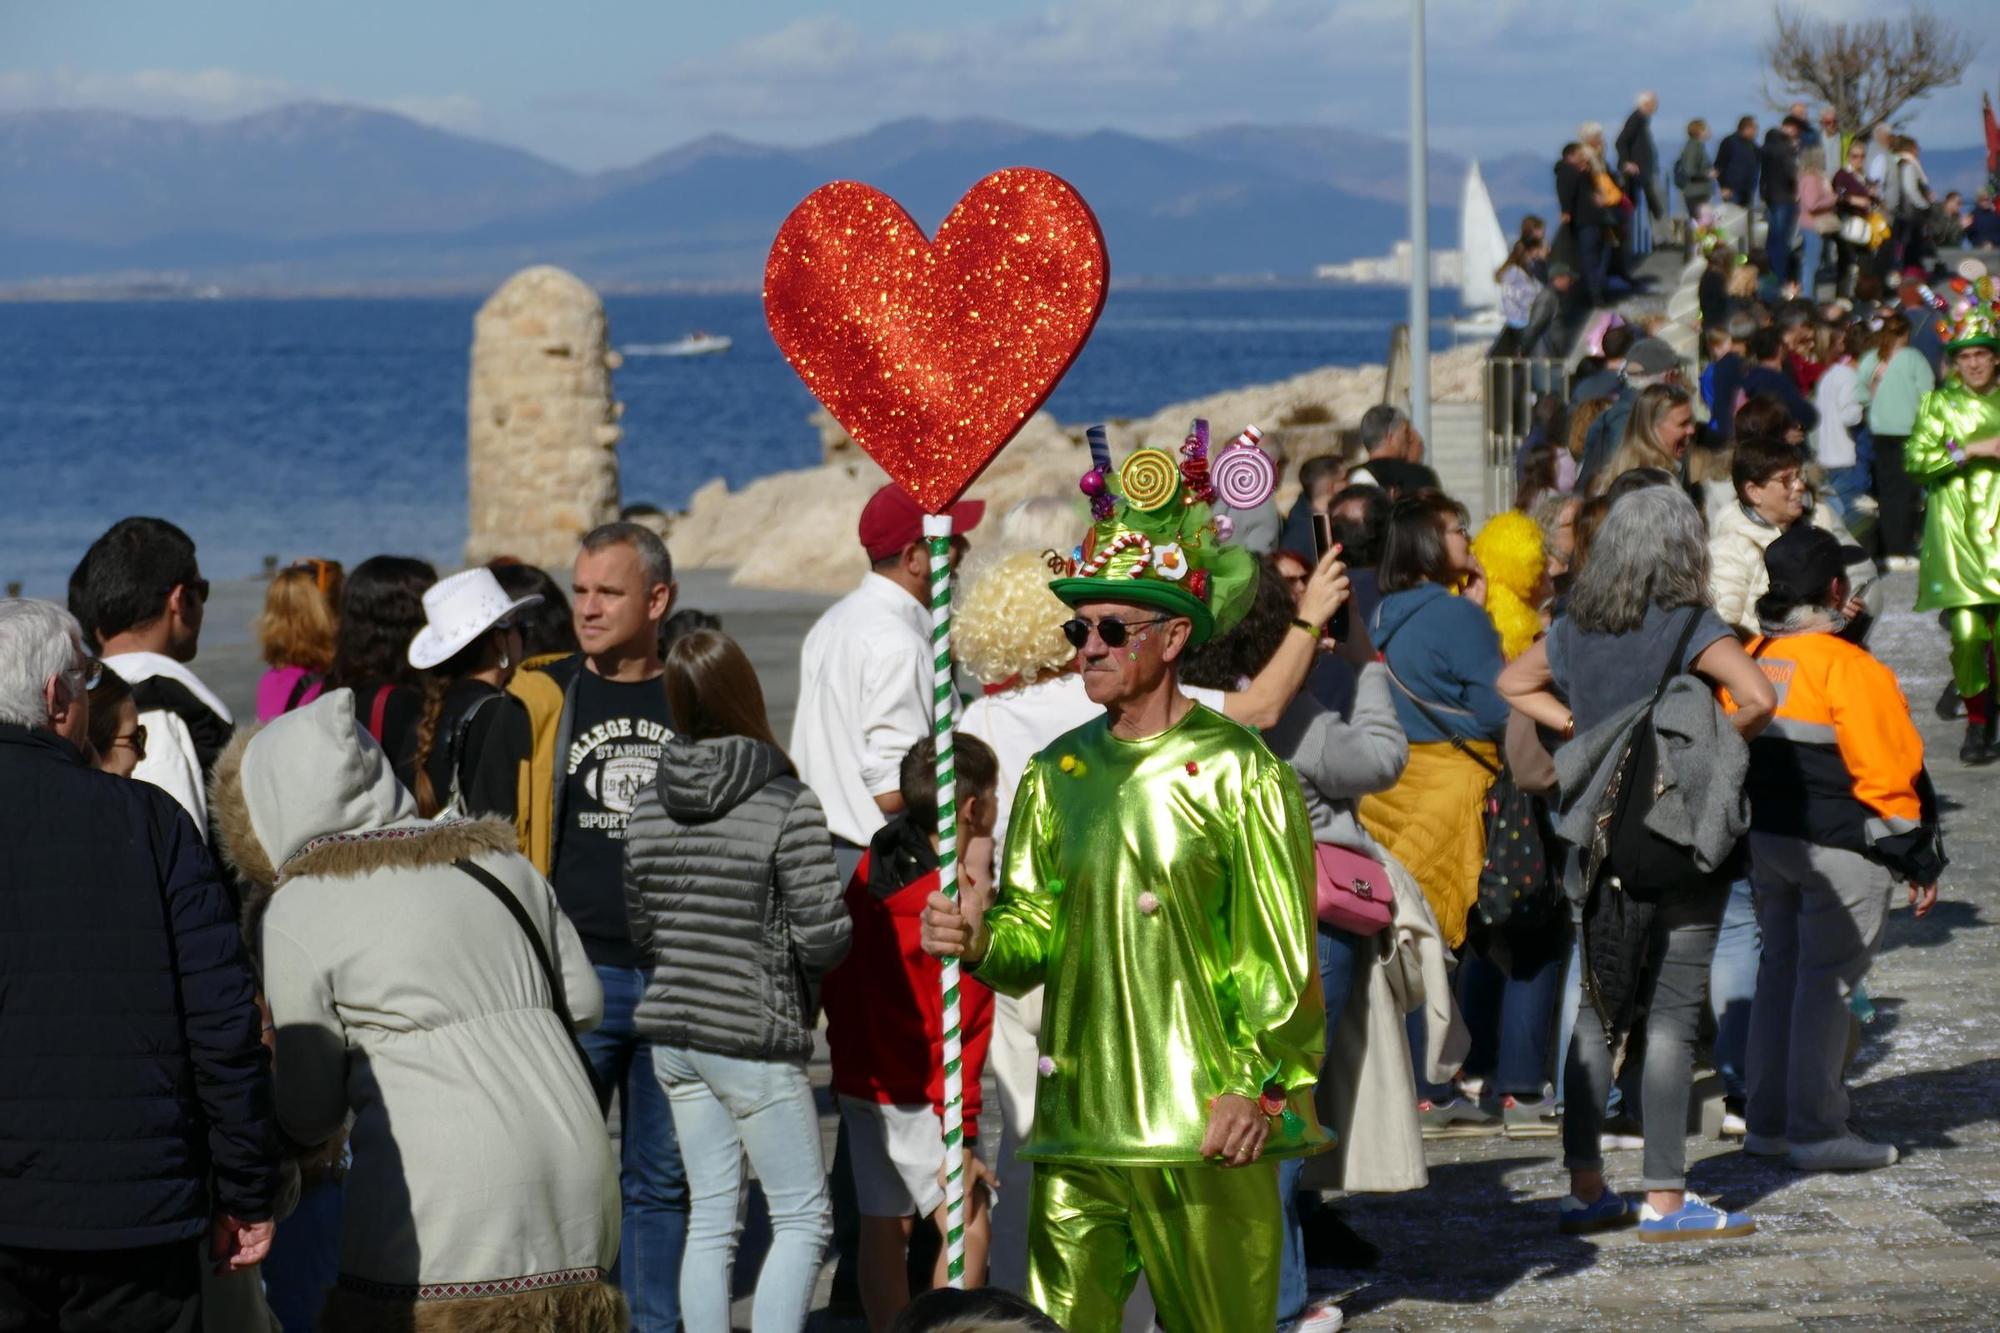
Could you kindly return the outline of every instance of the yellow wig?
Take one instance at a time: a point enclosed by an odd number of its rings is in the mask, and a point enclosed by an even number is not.
[[[1044,671],[1065,668],[1076,656],[1060,628],[1074,613],[1049,590],[1051,571],[1043,554],[1021,550],[990,565],[961,593],[954,608],[953,645],[960,663],[984,685],[1001,685],[1018,678],[1024,684],[1031,683]]]
[[[1500,634],[1504,657],[1511,661],[1530,648],[1543,628],[1535,600],[1548,567],[1541,528],[1530,515],[1511,510],[1494,515],[1480,530],[1471,547],[1487,575],[1486,611]]]

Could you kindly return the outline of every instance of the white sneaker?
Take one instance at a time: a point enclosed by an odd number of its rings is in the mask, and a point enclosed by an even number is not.
[[[1745,1131],[1743,1142],[1743,1150],[1750,1155],[1765,1157],[1784,1157],[1791,1151],[1791,1145],[1783,1136],[1767,1136]]]
[[[1919,567],[1919,561],[1917,557],[1906,555],[1893,555],[1886,558],[1885,564],[1889,572],[1915,572]]]
[[[1838,1138],[1814,1143],[1792,1145],[1788,1154],[1789,1163],[1796,1169],[1806,1171],[1852,1171],[1878,1169],[1894,1164],[1900,1157],[1895,1145],[1872,1142],[1850,1132]]]
[[[1747,1122],[1742,1112],[1725,1111],[1720,1123],[1719,1137],[1725,1139],[1740,1139],[1747,1137]]]
[[[1286,1333],[1337,1333],[1344,1327],[1344,1313],[1335,1301],[1325,1300],[1309,1306],[1299,1318],[1288,1326]]]

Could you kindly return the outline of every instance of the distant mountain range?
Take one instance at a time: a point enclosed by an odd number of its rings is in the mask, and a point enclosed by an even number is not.
[[[904,120],[807,148],[777,148],[719,135],[695,139],[631,167],[584,175],[524,152],[367,108],[304,102],[217,124],[77,109],[0,113],[0,285],[15,291],[82,292],[219,287],[226,291],[479,290],[530,262],[555,262],[608,289],[756,285],[771,236],[790,207],[818,184],[840,177],[863,179],[896,197],[930,230],[971,183],[1003,165],[1041,166],[1069,178],[1099,212],[1118,279],[1302,278],[1317,264],[1385,253],[1406,231],[1403,201],[1407,149],[1401,141],[1336,128],[1236,126],[1159,139],[1112,131],[1062,134],[990,120]],[[1547,206],[1553,147],[1481,163],[1504,220]],[[1453,245],[1464,158],[1434,151],[1429,164],[1434,245]],[[1957,182],[1949,153],[1932,155],[1932,177],[1969,186],[1984,167],[1965,149],[1967,181]]]

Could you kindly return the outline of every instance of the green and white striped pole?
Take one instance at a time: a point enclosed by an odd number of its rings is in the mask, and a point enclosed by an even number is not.
[[[951,541],[953,522],[950,514],[924,516],[923,527],[930,557],[933,672],[933,718],[935,749],[940,892],[956,903],[958,896],[958,870],[954,748],[956,700],[951,649]],[[947,1269],[950,1287],[964,1287],[965,1211],[960,965],[956,958],[941,959],[943,1096]]]

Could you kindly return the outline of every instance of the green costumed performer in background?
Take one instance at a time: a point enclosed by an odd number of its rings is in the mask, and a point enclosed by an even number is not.
[[[1057,556],[1053,592],[1079,614],[1066,625],[1089,697],[1107,712],[1036,754],[1018,787],[996,904],[978,921],[938,894],[925,913],[925,946],[936,955],[959,955],[988,985],[1011,995],[1046,987],[1034,1126],[1020,1156],[1036,1164],[1029,1206],[1029,1297],[1072,1333],[1113,1333],[1142,1269],[1167,1333],[1270,1329],[1274,1322],[1283,1228],[1275,1162],[1329,1147],[1311,1101],[1324,1047],[1324,1005],[1316,964],[1315,867],[1311,829],[1296,778],[1253,732],[1187,699],[1176,683],[1182,653],[1238,622],[1255,592],[1255,559],[1225,541],[1230,520],[1212,514],[1204,445],[1182,469],[1162,451],[1142,449],[1125,462],[1114,497],[1099,437],[1092,442],[1100,464],[1083,482],[1099,520],[1072,560]]]
[[[1996,618],[2000,618],[2000,392],[1996,392],[1996,353],[2000,353],[1992,278],[1982,270],[1969,276],[1971,303],[1940,324],[1953,376],[1941,387],[1925,396],[1904,451],[1905,468],[1926,487],[1927,500],[1916,610],[1940,610],[1951,637],[1953,674],[1969,718],[1959,757],[1969,763],[1987,763],[2000,756],[1995,747],[1994,655]]]

